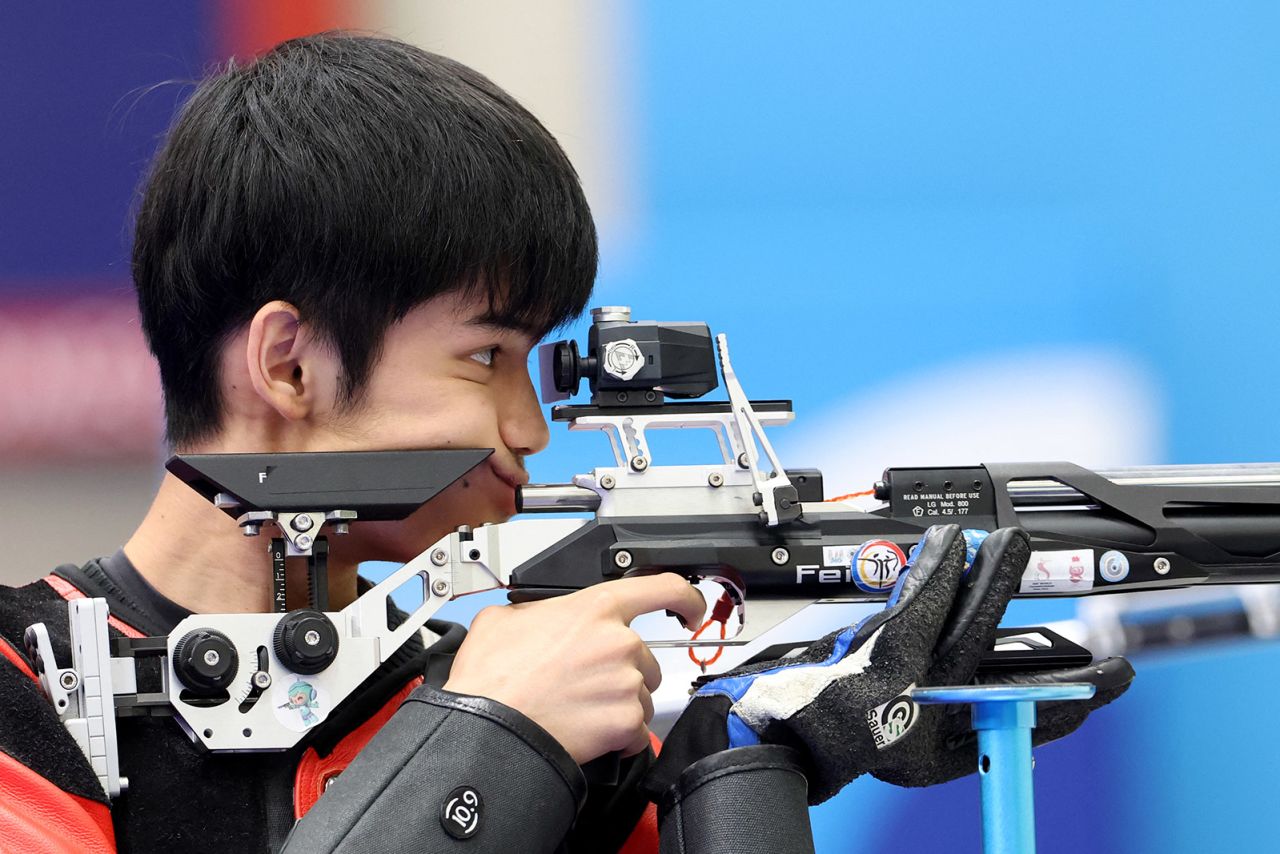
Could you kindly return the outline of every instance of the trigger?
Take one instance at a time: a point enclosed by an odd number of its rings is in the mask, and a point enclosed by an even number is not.
[[[667,616],[675,618],[683,629],[690,630],[690,628],[685,618],[680,614],[674,611],[668,609],[665,612]]]

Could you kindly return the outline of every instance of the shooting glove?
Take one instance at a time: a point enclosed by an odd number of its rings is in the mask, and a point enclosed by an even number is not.
[[[967,708],[919,707],[906,694],[911,687],[970,683],[1029,558],[1029,539],[1021,529],[1001,529],[988,536],[950,526],[932,527],[916,547],[884,610],[818,641],[797,657],[737,669],[702,686],[670,734],[647,783],[650,792],[660,796],[689,764],[724,749],[765,742],[796,747],[809,781],[809,803],[820,804],[865,771],[899,785],[929,785],[973,772],[977,761]],[[1107,681],[1095,701],[1045,707],[1036,743],[1066,734],[1078,726],[1092,709],[1120,695],[1133,675],[1127,662],[1115,660],[1080,670],[1047,674],[1002,676],[1000,681]]]
[[[1029,556],[1024,533],[1017,548],[997,540],[1011,529],[991,533],[974,557],[974,546],[983,532],[966,531],[972,568],[963,577],[922,685],[932,686],[977,684],[1035,684],[1092,683],[1097,691],[1091,699],[1078,701],[1053,701],[1037,703],[1037,726],[1031,732],[1034,747],[1070,734],[1081,725],[1091,712],[1122,695],[1134,677],[1134,670],[1124,657],[1113,657],[1081,667],[1042,671],[974,675],[982,656],[991,648],[997,627],[1009,601],[1018,588]],[[877,778],[900,786],[917,787],[937,784],[971,774],[977,767],[977,737],[972,728],[970,707],[963,705],[917,706],[917,719],[912,737],[913,749],[871,771]]]

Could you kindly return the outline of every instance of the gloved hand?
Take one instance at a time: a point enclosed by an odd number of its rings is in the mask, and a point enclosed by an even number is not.
[[[1037,703],[1037,725],[1032,731],[1033,747],[1061,738],[1076,730],[1094,710],[1106,705],[1124,693],[1134,678],[1133,668],[1124,657],[1112,657],[1081,667],[1025,672],[1005,672],[973,676],[982,657],[991,648],[999,622],[1024,573],[1029,553],[1024,540],[1017,555],[993,538],[1004,533],[996,530],[974,555],[974,544],[983,532],[965,531],[971,568],[962,579],[952,607],[934,650],[931,664],[921,685],[934,686],[976,684],[1041,684],[1092,683],[1096,690],[1092,699],[1073,701],[1050,701]],[[977,733],[972,729],[970,705],[931,705],[916,707],[919,716],[912,735],[913,749],[871,770],[877,778],[900,786],[919,787],[946,782],[975,772],[977,765]],[[996,560],[995,550],[1006,549],[1006,560]]]
[[[645,787],[657,798],[694,762],[728,748],[767,742],[796,747],[808,779],[810,804],[822,803],[859,775],[869,771],[881,779],[901,785],[929,785],[973,772],[977,759],[966,707],[918,707],[907,695],[912,687],[970,683],[1030,557],[1028,536],[1019,529],[1001,529],[987,536],[951,525],[931,528],[914,550],[884,610],[816,642],[804,652],[783,662],[766,662],[735,670],[701,687],[667,739]],[[1097,707],[1120,695],[1133,675],[1124,659],[1113,659],[1087,668],[1026,675],[1002,675],[997,681],[1102,681],[1094,701],[1043,705],[1036,743],[1071,732]]]

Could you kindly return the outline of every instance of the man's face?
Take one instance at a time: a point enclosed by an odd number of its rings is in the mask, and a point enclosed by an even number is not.
[[[353,524],[350,535],[330,538],[331,548],[359,560],[408,561],[459,525],[504,521],[514,514],[515,487],[528,481],[522,458],[545,448],[549,434],[528,372],[528,358],[536,342],[525,332],[483,324],[487,302],[446,295],[419,306],[387,332],[381,356],[373,370],[358,409],[335,420],[326,434],[323,450],[405,450],[461,448],[494,448],[489,458],[403,522]]]

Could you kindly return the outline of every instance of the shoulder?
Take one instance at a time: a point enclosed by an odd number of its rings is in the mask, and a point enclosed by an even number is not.
[[[68,647],[67,614],[66,600],[58,588],[59,584],[72,586],[57,575],[50,575],[19,587],[0,586],[0,654],[19,671],[34,680],[33,664],[26,655],[24,641],[26,628],[35,623],[45,623],[56,651],[66,652]]]
[[[20,587],[0,586],[0,752],[15,761],[5,763],[3,776],[6,786],[14,782],[10,777],[26,775],[33,779],[41,779],[72,795],[105,804],[105,796],[93,772],[78,745],[62,724],[49,701],[40,690],[33,665],[26,653],[23,638],[26,627],[34,623],[45,623],[56,651],[66,657],[69,647],[66,600],[50,581],[42,579]]]

